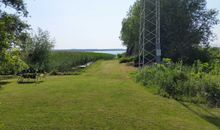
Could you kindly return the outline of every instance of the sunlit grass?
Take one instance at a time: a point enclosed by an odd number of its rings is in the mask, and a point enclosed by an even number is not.
[[[136,70],[134,68],[123,65],[119,65],[117,61],[101,61],[94,64],[86,70],[86,72],[78,76],[56,76],[48,77],[43,83],[37,84],[17,84],[16,79],[11,80],[0,89],[0,126],[4,129],[22,130],[27,129],[41,130],[54,129],[66,130],[70,129],[77,130],[86,130],[90,129],[99,130],[135,130],[139,129],[154,130],[175,130],[179,129],[188,130],[216,130],[220,129],[220,109],[210,109],[204,106],[180,103],[174,100],[161,97],[153,94],[133,80],[130,74]]]

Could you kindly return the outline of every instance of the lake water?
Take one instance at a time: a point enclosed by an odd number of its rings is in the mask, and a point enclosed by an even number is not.
[[[115,55],[125,53],[127,51],[92,51],[90,52],[101,53],[111,54]]]

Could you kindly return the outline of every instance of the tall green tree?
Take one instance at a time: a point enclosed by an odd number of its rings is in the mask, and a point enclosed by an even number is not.
[[[25,4],[22,0],[4,0],[0,1],[0,70],[0,74],[6,74],[14,72],[18,69],[20,65],[25,65],[20,57],[20,51],[26,42],[25,42],[28,35],[27,31],[29,27],[28,24],[21,20],[21,17],[27,17],[28,13],[26,9]],[[10,8],[15,10],[11,12],[16,12],[14,13],[15,14],[6,12],[7,8]],[[7,72],[6,68],[10,68],[11,72]],[[13,68],[7,67],[5,66],[14,66]]]
[[[138,50],[139,36],[139,31],[140,21],[139,23],[140,15],[140,2],[138,1],[131,7],[130,7],[129,11],[126,17],[126,18],[123,19],[122,24],[121,34],[120,38],[123,42],[123,45],[127,46],[127,55],[133,55],[137,54]]]
[[[181,60],[189,62],[193,62],[195,59],[204,58],[204,56],[199,55],[205,53],[201,53],[201,47],[205,48],[209,47],[210,41],[212,41],[215,35],[211,32],[214,25],[218,24],[218,20],[216,16],[218,15],[218,11],[213,9],[207,9],[207,4],[206,0],[161,0],[161,33],[162,55],[164,57],[171,58],[175,61]],[[140,8],[140,0],[137,0],[130,10],[126,18],[122,21],[121,39],[124,45],[128,47],[127,54],[129,55],[133,55],[137,54],[137,50],[138,44],[139,28],[140,12],[139,14]]]

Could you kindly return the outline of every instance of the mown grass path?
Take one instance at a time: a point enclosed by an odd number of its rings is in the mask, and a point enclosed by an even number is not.
[[[180,130],[216,130],[220,129],[220,109],[208,109],[202,106],[180,103],[176,101],[151,94],[148,90],[138,84],[131,78],[130,73],[135,71],[134,68],[121,65],[116,61],[100,61],[93,65],[81,75],[77,76],[48,77],[45,82],[37,85],[33,84],[18,85],[14,80],[10,80],[8,84],[4,85],[0,90],[0,127],[4,127],[1,129],[24,130],[45,130],[49,129],[54,130],[106,130]]]

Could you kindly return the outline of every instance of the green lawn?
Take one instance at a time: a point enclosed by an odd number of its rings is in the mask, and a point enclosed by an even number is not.
[[[138,84],[131,78],[130,73],[135,72],[134,68],[121,65],[116,61],[100,61],[93,65],[81,75],[77,76],[47,77],[46,81],[37,85],[33,84],[18,85],[14,79],[4,83],[3,88],[0,89],[0,128],[12,130],[45,130],[49,129],[54,130],[67,130],[71,129],[76,130],[142,130],[177,130],[181,129],[186,130],[216,130],[220,129],[220,109],[209,109],[203,106],[199,105],[186,104],[178,102],[174,100],[168,99],[152,94],[145,88]]]

